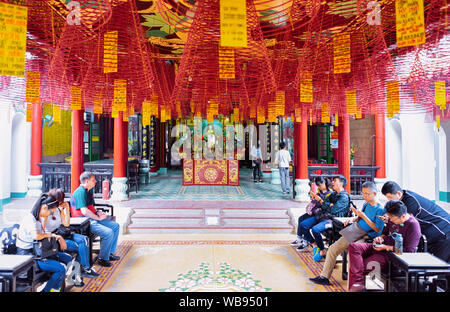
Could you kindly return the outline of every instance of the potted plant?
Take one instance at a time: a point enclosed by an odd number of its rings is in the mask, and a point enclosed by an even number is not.
[[[351,166],[355,165],[354,164],[354,157],[358,150],[358,147],[353,143],[352,142],[350,150],[350,154]]]

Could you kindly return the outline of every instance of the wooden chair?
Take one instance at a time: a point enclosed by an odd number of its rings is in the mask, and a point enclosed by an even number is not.
[[[136,188],[136,193],[138,193],[139,183],[139,163],[137,162],[133,162],[129,161],[128,164],[127,169],[128,167],[128,177],[127,181],[128,187],[128,194],[131,189],[131,187],[135,186]]]

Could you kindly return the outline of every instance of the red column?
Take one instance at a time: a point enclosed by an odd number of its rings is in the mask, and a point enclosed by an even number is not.
[[[34,103],[32,110],[32,126],[31,149],[31,163],[30,174],[38,176],[41,175],[41,170],[38,164],[42,159],[42,106],[38,103]]]
[[[126,177],[126,162],[124,148],[125,148],[124,139],[125,134],[124,131],[123,112],[119,112],[117,118],[114,118],[114,162],[113,177]]]
[[[344,176],[347,180],[347,185],[345,188],[350,195],[350,138],[349,119],[349,115],[343,114],[345,115],[339,117],[338,135],[339,145],[339,149],[338,170],[340,174]]]
[[[376,172],[375,177],[381,179],[386,178],[385,159],[385,123],[384,114],[377,113],[375,116],[375,166],[380,167]]]
[[[306,118],[302,118],[302,123],[295,122],[294,127],[294,146],[295,150],[294,152],[295,156],[296,172],[296,179],[308,179],[308,126]]]
[[[128,158],[128,122],[123,122],[123,139],[124,149],[123,147],[125,166],[127,166]]]
[[[83,171],[83,157],[84,145],[83,141],[84,123],[84,110],[72,110],[72,136],[71,159],[71,194],[79,187],[80,183],[80,176]]]

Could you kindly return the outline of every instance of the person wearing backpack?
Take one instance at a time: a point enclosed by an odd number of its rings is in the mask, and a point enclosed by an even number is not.
[[[325,254],[325,249],[321,233],[322,232],[327,229],[332,228],[332,222],[331,217],[347,217],[349,210],[350,196],[344,188],[347,182],[345,177],[338,175],[333,178],[332,187],[334,191],[329,196],[324,199],[317,199],[321,205],[319,212],[303,221],[298,225],[299,229],[298,231],[307,241],[312,248],[313,246],[313,259],[316,261],[320,261]],[[311,236],[310,229],[312,233]],[[307,246],[304,250],[308,248]]]
[[[365,202],[361,211],[352,208],[352,209],[356,216],[352,219],[347,219],[344,223],[345,228],[340,231],[341,237],[329,247],[324,266],[320,275],[309,279],[315,283],[323,285],[329,285],[330,283],[329,279],[334,269],[336,262],[337,256],[348,249],[350,243],[362,240],[366,234],[369,238],[373,238],[379,236],[384,227],[384,221],[377,216],[383,216],[385,211],[381,204],[376,200],[377,190],[376,186],[372,181],[368,181],[362,184],[362,194]]]
[[[18,255],[33,255],[33,244],[34,240],[41,241],[45,239],[56,240],[61,251],[57,251],[54,255],[36,260],[38,267],[43,271],[51,273],[51,277],[41,292],[58,292],[60,289],[66,274],[66,265],[72,261],[72,257],[63,251],[67,249],[67,245],[62,237],[53,233],[46,233],[45,229],[47,221],[51,214],[50,209],[58,205],[57,201],[46,194],[42,194],[40,198],[35,203],[30,213],[25,215],[20,224],[17,236],[16,246]]]

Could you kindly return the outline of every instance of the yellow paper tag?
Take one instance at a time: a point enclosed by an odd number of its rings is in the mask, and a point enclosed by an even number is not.
[[[71,109],[74,110],[81,110],[81,87],[77,86],[72,86],[71,89]]]
[[[219,47],[219,78],[222,79],[235,79],[235,59],[234,48],[223,47]]]
[[[118,31],[111,31],[104,34],[104,60],[103,65],[104,69],[104,73],[112,73],[117,72],[118,56],[117,51],[118,53]]]
[[[220,45],[224,47],[247,47],[247,23],[246,4],[246,0],[228,0],[224,1],[220,1]]]
[[[29,71],[28,73],[27,71],[26,84],[26,99],[25,101],[29,103],[39,103],[40,95],[40,72],[38,71]]]
[[[441,109],[444,110],[446,109],[446,88],[445,81],[436,81],[435,84],[435,101],[436,105],[440,106]]]
[[[122,79],[115,79],[114,82],[114,105],[116,105],[117,110],[120,111],[126,111],[127,109],[127,81]]]
[[[281,90],[277,91],[276,92],[275,98],[276,106],[275,112],[276,116],[284,116],[285,114],[285,91]]]
[[[100,93],[94,100],[94,114],[96,114],[101,115],[103,112],[102,101],[102,96]]]
[[[328,104],[328,103],[324,102],[326,103],[322,103],[322,111],[321,122],[324,123],[330,123],[330,108]]]
[[[306,71],[301,73],[300,92],[300,102],[307,103],[312,103],[313,101],[313,91],[312,76],[311,72]]]
[[[425,35],[424,10],[424,0],[395,0],[396,16],[396,29],[397,47],[403,47],[417,45],[425,43],[426,40]]]
[[[355,115],[357,112],[356,92],[356,91],[357,90],[350,90],[346,91],[346,113],[349,115]]]
[[[343,34],[338,34],[333,37],[334,64],[334,74],[343,73],[351,73],[351,59],[350,48],[351,38],[349,33],[341,33]]]
[[[399,82],[397,81],[388,81],[386,87],[386,98],[387,102],[386,105],[387,109],[388,117],[392,117],[393,115],[398,113],[400,109],[399,92]]]
[[[26,122],[32,122],[32,118],[33,112],[32,107],[33,105],[29,103],[27,103],[26,108],[27,106],[26,111]]]
[[[299,108],[295,108],[294,112],[295,116],[295,122],[302,122],[301,109]]]
[[[8,4],[0,2],[0,18],[1,22],[0,33],[0,40],[1,44],[0,51],[0,75],[11,76],[24,77],[25,69],[25,63],[26,41],[27,30],[28,8],[23,6]]]

